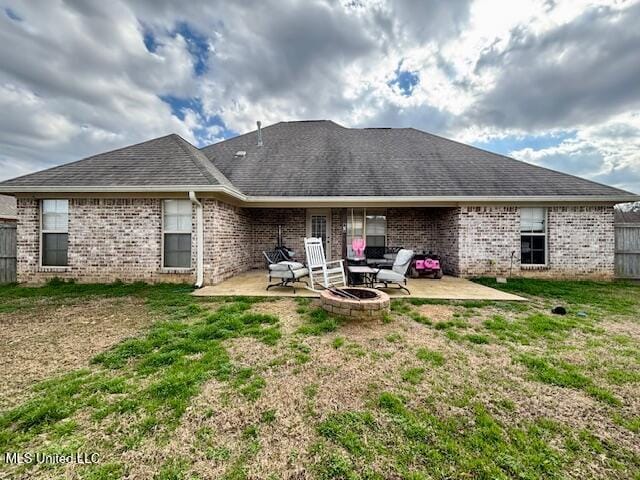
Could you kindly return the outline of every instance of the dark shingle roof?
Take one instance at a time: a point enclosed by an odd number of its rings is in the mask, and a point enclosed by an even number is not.
[[[348,129],[329,121],[301,121],[297,122],[281,122],[263,129],[263,147],[257,147],[257,135],[255,131],[200,149],[174,134],[98,155],[0,183],[0,190],[7,192],[66,187],[131,188],[206,186],[226,187],[249,196],[342,197],[358,196],[399,197],[527,197],[556,196],[585,198],[606,197],[621,201],[632,201],[639,198],[630,193],[583,179],[532,165],[410,128],[384,129]],[[236,156],[237,151],[245,151],[247,156]]]
[[[640,208],[636,210],[637,209],[626,211],[624,211],[616,208],[615,213],[615,223],[636,223],[640,224]]]
[[[377,129],[348,129],[329,121],[308,121],[304,122],[281,122],[262,129],[263,147],[257,147],[257,132],[252,132],[203,148],[206,155],[234,186],[247,195],[290,196],[548,196],[572,196],[633,195],[624,191],[576,177],[535,166],[411,128]],[[233,157],[240,149],[248,152],[245,157]]]
[[[211,164],[201,151],[179,136],[172,134],[163,137],[86,158],[82,160],[66,164],[3,182],[0,186],[39,186],[71,187],[94,186],[102,187],[109,186],[219,185],[230,185],[228,180]]]

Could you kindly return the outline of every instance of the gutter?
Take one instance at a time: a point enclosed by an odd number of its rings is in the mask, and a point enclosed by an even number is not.
[[[204,251],[203,213],[203,207],[201,202],[197,199],[194,191],[189,191],[189,198],[192,204],[196,206],[196,280],[195,287],[200,289],[203,285]]]
[[[248,207],[285,206],[289,205],[304,206],[344,207],[357,206],[387,206],[391,205],[404,206],[455,206],[497,204],[510,205],[545,204],[551,205],[556,204],[613,204],[640,201],[640,195],[624,194],[614,195],[550,195],[528,196],[396,196],[392,197],[372,196],[338,196],[332,197],[310,196],[248,196],[243,200],[243,204]]]
[[[238,190],[234,188],[224,185],[140,185],[110,186],[52,186],[4,185],[0,184],[0,193],[12,194],[21,193],[52,193],[56,192],[73,193],[134,193],[157,192],[188,192],[192,191],[207,192],[224,193],[244,201],[247,197]]]
[[[640,201],[640,195],[629,194],[587,195],[485,196],[458,196],[454,195],[440,196],[358,196],[294,196],[246,195],[235,188],[224,185],[150,185],[128,186],[0,186],[0,193],[12,194],[27,193],[170,193],[198,191],[202,194],[213,193],[223,193],[238,200],[243,205],[249,207],[284,206],[294,204],[302,206],[330,206],[343,207],[347,206],[378,205],[384,206],[392,204],[398,205],[451,206],[490,204],[560,203],[613,204]]]

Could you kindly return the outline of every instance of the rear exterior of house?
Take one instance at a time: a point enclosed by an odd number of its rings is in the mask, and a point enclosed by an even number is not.
[[[579,178],[547,170],[412,129],[348,129],[331,122],[283,122],[255,131],[199,150],[175,134],[1,183],[0,190],[17,197],[18,239],[18,281],[41,282],[56,277],[88,282],[133,281],[191,282],[213,284],[247,270],[265,266],[261,251],[274,249],[280,232],[282,242],[303,258],[303,239],[308,236],[323,237],[330,258],[349,258],[352,237],[365,237],[369,252],[400,247],[440,254],[446,273],[462,276],[503,275],[611,279],[614,274],[614,204],[638,200],[636,195]]]

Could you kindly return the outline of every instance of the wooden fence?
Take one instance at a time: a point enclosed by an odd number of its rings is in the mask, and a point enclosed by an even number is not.
[[[617,223],[615,226],[615,256],[616,274],[618,278],[640,279],[640,223]]]
[[[0,284],[7,283],[11,283],[16,281],[16,222],[2,221],[0,219]]]

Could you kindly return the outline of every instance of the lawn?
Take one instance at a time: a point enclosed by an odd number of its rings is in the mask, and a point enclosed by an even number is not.
[[[640,285],[628,283],[568,282],[517,279],[498,285],[491,279],[478,279],[482,283],[530,298],[530,302],[450,302],[406,298],[393,301],[391,315],[381,322],[352,322],[327,315],[310,299],[192,297],[190,286],[133,284],[79,285],[55,282],[39,288],[0,286],[0,317],[2,325],[0,384],[0,451],[51,454],[98,453],[98,461],[92,464],[0,463],[0,477],[105,479],[306,478],[326,479],[573,478],[640,478]],[[565,306],[567,315],[552,315],[552,307]]]

